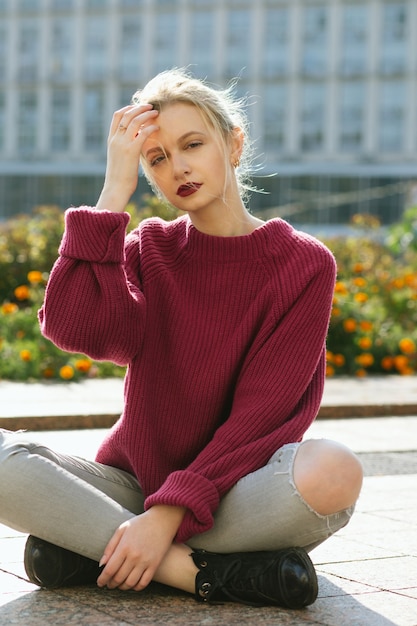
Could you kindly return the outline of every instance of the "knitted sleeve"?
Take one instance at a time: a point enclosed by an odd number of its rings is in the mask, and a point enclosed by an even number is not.
[[[287,443],[301,440],[304,433],[316,416],[321,402],[325,377],[325,343],[331,308],[335,276],[335,263],[330,253],[326,253],[306,285],[285,315],[277,321],[268,338],[260,344],[248,355],[236,385],[230,417],[216,431],[211,441],[185,470],[172,472],[158,491],[146,499],[145,507],[160,503],[184,506],[188,509],[177,535],[177,540],[183,542],[195,535],[209,530],[213,524],[213,515],[223,495],[242,477],[263,466],[278,448]]]
[[[65,230],[59,251],[60,255],[52,270],[45,294],[45,299],[39,314],[42,333],[62,349],[69,352],[80,352],[98,360],[108,360],[121,365],[127,364],[138,350],[142,340],[143,325],[141,321],[145,314],[145,303],[138,281],[134,282],[134,273],[125,262],[125,231],[129,218],[128,214],[120,214],[83,208],[67,210],[65,217]]]

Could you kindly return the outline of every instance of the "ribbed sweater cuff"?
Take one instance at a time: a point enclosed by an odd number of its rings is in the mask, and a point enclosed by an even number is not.
[[[160,489],[145,500],[145,506],[146,510],[157,504],[186,507],[188,510],[177,533],[176,540],[180,543],[185,542],[195,535],[208,531],[213,526],[213,513],[219,505],[219,493],[213,484],[201,475],[186,471],[172,472]]]
[[[126,230],[130,217],[127,213],[115,213],[108,211],[99,211],[89,207],[82,207],[67,210],[65,216],[65,230],[59,251],[61,255],[89,262],[102,263],[120,263],[124,261],[124,246]]]

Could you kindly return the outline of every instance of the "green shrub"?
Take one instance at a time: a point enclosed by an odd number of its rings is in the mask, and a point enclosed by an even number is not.
[[[30,215],[20,215],[0,225],[0,375],[0,379],[19,380],[43,379],[76,380],[86,377],[101,377],[124,376],[125,369],[106,362],[94,362],[80,354],[70,354],[62,351],[41,335],[37,317],[37,313],[43,301],[45,285],[51,268],[56,258],[64,227],[64,213],[57,207],[43,206],[38,208]],[[144,196],[143,207],[140,211],[133,205],[129,205],[127,209],[131,216],[129,230],[137,226],[140,220],[153,215],[159,215],[165,219],[176,217],[175,211],[165,204],[152,196]]]
[[[380,242],[371,229],[379,227],[374,218],[364,215],[356,216],[354,222],[362,228],[357,237],[329,239],[326,243],[335,255],[338,265],[338,274],[328,338],[328,376],[347,375],[363,376],[369,373],[396,373],[404,375],[417,373],[417,207],[405,212],[404,221],[391,227],[385,242]],[[77,380],[86,377],[123,376],[125,370],[110,363],[94,362],[82,355],[69,354],[61,351],[41,335],[37,319],[37,312],[42,303],[46,281],[52,265],[56,257],[63,230],[63,212],[56,207],[40,207],[31,215],[17,217],[0,226],[0,338],[0,378],[14,380],[44,379]],[[158,215],[165,219],[174,219],[177,215],[176,211],[153,196],[145,196],[140,211],[133,204],[128,207],[131,218],[129,230],[135,227],[143,218]],[[370,230],[369,234],[364,236],[364,226]]]
[[[390,227],[386,242],[380,242],[372,236],[333,239],[327,243],[335,255],[338,265],[338,279],[335,289],[334,303],[328,338],[328,375],[343,374],[363,376],[369,373],[379,373],[390,372],[404,375],[416,373],[417,367],[417,247],[408,246],[402,249],[397,244],[400,232],[408,232],[408,226],[404,224]],[[415,208],[406,214],[406,220],[417,212]]]

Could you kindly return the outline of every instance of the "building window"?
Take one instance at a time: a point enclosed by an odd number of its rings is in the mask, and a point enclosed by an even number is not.
[[[365,109],[366,104],[365,95],[365,83],[362,81],[345,83],[341,85],[340,92],[339,127],[339,147],[342,152],[357,152],[362,150],[364,141]]]
[[[57,10],[61,11],[70,10],[74,8],[74,0],[51,0],[51,8]]]
[[[383,5],[380,65],[381,72],[386,75],[390,75],[405,72],[407,68],[407,29],[408,23],[407,8],[404,2],[390,2]]]
[[[8,49],[8,28],[6,24],[0,24],[0,81],[4,81],[7,76],[7,69],[8,63],[7,65]]]
[[[29,90],[27,91],[23,91],[19,94],[18,107],[18,135],[17,139],[19,153],[23,156],[34,154],[36,148],[38,121],[38,103],[36,91]]]
[[[324,146],[326,91],[325,85],[321,83],[307,83],[302,87],[301,102],[301,131],[300,144],[303,152],[321,152]]]
[[[132,97],[138,89],[138,84],[136,83],[129,86],[125,85],[121,86],[118,99],[120,108],[124,107],[132,103]]]
[[[142,56],[141,52],[142,36],[142,25],[140,16],[132,15],[123,17],[121,22],[120,72],[120,78],[123,80],[132,80],[139,81],[141,74],[141,60]]]
[[[121,7],[126,8],[130,8],[134,7],[135,8],[143,4],[144,0],[120,0],[120,3]]]
[[[84,64],[85,72],[85,78],[90,81],[101,80],[108,74],[108,63],[107,59],[108,45],[108,21],[106,16],[95,15],[87,18],[86,22],[85,43],[85,60]]]
[[[177,13],[160,13],[155,16],[155,24],[153,48],[153,57],[154,63],[153,67],[154,74],[168,69],[176,64],[178,56],[178,40],[177,36],[179,28],[179,17]]]
[[[18,76],[21,81],[30,82],[34,82],[38,77],[38,67],[40,47],[39,25],[37,20],[21,20],[18,38]]]
[[[362,75],[367,71],[367,66],[369,22],[368,17],[369,10],[367,6],[356,4],[343,6],[342,21],[341,63],[341,74],[345,76]]]
[[[51,149],[55,152],[63,152],[68,151],[70,147],[71,127],[71,91],[68,89],[60,89],[52,91],[51,104]]]
[[[103,88],[91,88],[86,90],[84,102],[85,127],[84,140],[85,148],[89,151],[98,151],[102,149],[104,145],[104,140],[106,133],[104,116],[105,104]]]
[[[284,75],[288,73],[289,57],[289,17],[287,8],[266,8],[264,14],[263,53],[263,57],[261,67],[261,71],[264,77],[272,77]]]
[[[70,80],[73,76],[74,54],[74,21],[72,17],[53,19],[51,31],[52,32],[51,41],[51,53],[49,57],[50,69],[51,77],[56,81],[65,82]]]
[[[323,76],[327,71],[327,61],[329,57],[328,50],[328,30],[327,7],[322,6],[305,7],[304,18],[303,35],[302,70],[305,75],[310,76]]]
[[[280,84],[274,85],[270,84],[264,86],[263,93],[263,111],[264,133],[264,149],[267,154],[272,153],[278,153],[284,151],[286,140],[287,116],[288,91],[286,85]]]
[[[192,72],[197,76],[201,78],[206,78],[213,75],[214,55],[214,34],[215,30],[214,15],[212,11],[206,11],[202,12],[195,12],[191,14],[190,41],[190,51],[189,56]]]
[[[5,140],[6,117],[6,99],[4,91],[0,91],[0,150],[4,148]]]
[[[251,61],[252,57],[251,50],[251,35],[253,31],[251,20],[251,11],[248,9],[237,9],[228,13],[227,24],[226,44],[227,48],[225,56],[225,73],[227,78],[242,76],[247,77],[251,71]]]
[[[36,10],[36,12],[39,8],[40,4],[39,0],[19,0],[18,4],[18,8],[22,11],[32,11]]]
[[[381,84],[379,102],[380,102],[379,121],[379,147],[382,152],[401,152],[404,147],[405,128],[406,106],[406,84],[402,81],[388,81]]]
[[[107,0],[87,0],[86,3],[88,9],[94,9],[98,8],[100,9],[104,8],[105,5],[107,5]]]

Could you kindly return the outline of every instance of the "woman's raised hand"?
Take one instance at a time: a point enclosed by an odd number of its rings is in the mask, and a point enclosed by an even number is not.
[[[158,111],[154,110],[150,104],[127,106],[115,112],[113,116],[108,137],[107,164],[104,186],[97,203],[96,208],[119,212],[123,212],[137,186],[141,151],[146,138],[158,129],[155,119],[158,115]]]

